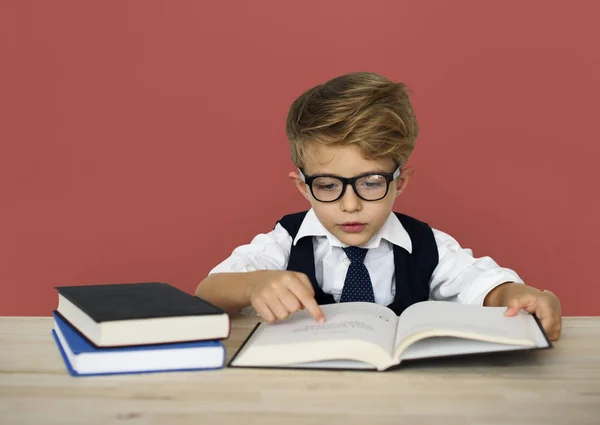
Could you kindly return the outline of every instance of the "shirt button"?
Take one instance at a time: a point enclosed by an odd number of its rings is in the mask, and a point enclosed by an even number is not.
[[[351,263],[350,259],[346,258],[344,260],[344,265],[349,266]]]

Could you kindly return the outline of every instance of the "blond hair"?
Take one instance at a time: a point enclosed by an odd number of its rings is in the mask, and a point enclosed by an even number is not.
[[[308,90],[301,95],[292,103],[287,116],[286,131],[291,149],[291,159],[298,168],[302,167],[309,146],[313,143],[319,143],[327,145],[357,145],[366,158],[391,158],[399,165],[405,164],[412,152],[418,133],[418,126],[406,86],[402,83],[396,83],[375,73],[359,72],[340,76]]]

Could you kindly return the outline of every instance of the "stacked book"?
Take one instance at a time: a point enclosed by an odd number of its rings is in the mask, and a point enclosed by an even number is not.
[[[223,368],[225,361],[225,348],[221,341],[230,335],[230,318],[224,311],[209,303],[165,283],[140,283],[57,287],[59,298],[57,310],[53,311],[54,323],[53,335],[69,372],[73,376],[212,369]]]

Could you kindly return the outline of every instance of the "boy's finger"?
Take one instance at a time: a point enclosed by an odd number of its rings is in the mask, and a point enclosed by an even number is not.
[[[509,317],[516,315],[521,309],[520,307],[507,307],[506,311],[504,312],[504,316]]]
[[[540,321],[550,340],[557,340],[560,335],[560,316],[556,315],[554,311],[550,305],[546,303],[540,303],[537,308],[535,313]]]
[[[311,297],[306,300],[302,302],[305,307],[311,314],[320,324],[325,323],[326,318],[323,312],[317,303],[315,299]]]
[[[291,285],[290,290],[298,299],[302,304],[319,323],[325,323],[325,316],[323,312],[315,300],[313,295],[309,293],[303,285]]]
[[[547,317],[540,321],[548,337],[552,342],[558,339],[560,335],[560,328],[552,317]]]
[[[307,289],[310,294],[314,297],[314,290],[308,276],[302,273],[296,273],[296,277],[297,277],[299,282]]]
[[[279,300],[290,313],[294,313],[302,308],[302,305],[298,298],[291,291],[286,289],[279,294]]]
[[[534,313],[536,308],[536,298],[529,294],[524,294],[508,300],[507,305],[507,309],[504,314],[508,317],[515,315],[522,309],[530,313]]]
[[[258,314],[265,320],[270,323],[275,321],[276,317],[265,302],[261,300],[254,300],[253,305]]]
[[[281,320],[285,319],[289,317],[290,313],[286,307],[285,307],[277,296],[273,296],[267,300],[267,304],[270,309],[276,317],[277,319]]]
[[[507,301],[507,308],[504,314],[504,315],[508,317],[516,315],[521,309],[524,305],[524,304],[521,300],[521,298],[513,298]]]

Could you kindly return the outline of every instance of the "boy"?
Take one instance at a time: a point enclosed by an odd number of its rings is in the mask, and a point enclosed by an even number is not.
[[[196,295],[230,312],[234,312],[251,305],[267,321],[283,320],[296,311],[306,308],[321,324],[325,319],[319,304],[350,301],[369,301],[387,305],[398,314],[415,302],[433,299],[490,306],[507,306],[506,316],[511,316],[523,309],[538,316],[550,339],[559,339],[561,327],[561,310],[559,301],[554,294],[525,285],[514,271],[499,266],[489,257],[473,258],[470,250],[462,249],[452,237],[415,219],[392,211],[394,200],[404,191],[413,170],[404,166],[414,148],[419,128],[403,83],[395,83],[375,73],[351,73],[331,80],[305,92],[290,107],[286,127],[293,162],[298,170],[289,174],[296,188],[312,204],[310,211],[284,216],[270,233],[257,235],[250,244],[236,248],[230,257],[220,264],[197,286]]]

